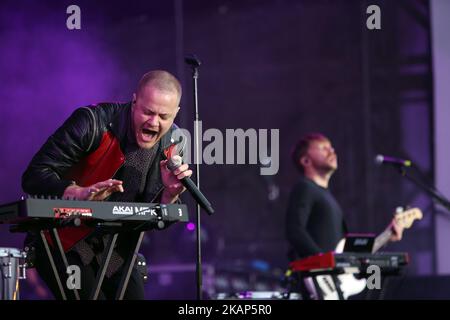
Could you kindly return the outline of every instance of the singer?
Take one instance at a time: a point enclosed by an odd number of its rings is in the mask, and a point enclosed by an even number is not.
[[[157,70],[146,73],[139,82],[130,102],[126,103],[103,103],[77,109],[48,139],[33,158],[22,178],[22,187],[27,194],[73,198],[83,200],[174,203],[185,189],[180,180],[193,175],[187,164],[182,164],[172,171],[167,168],[167,160],[163,158],[163,149],[171,144],[171,135],[176,128],[174,120],[179,110],[179,105],[182,93],[180,82],[169,72]],[[70,227],[59,230],[59,235],[63,244],[69,248],[66,253],[70,265],[79,265],[81,272],[80,299],[87,299],[92,289],[105,244],[105,237],[84,226],[76,228]],[[120,280],[125,253],[130,250],[125,244],[115,249],[98,299],[113,299]],[[62,299],[41,244],[35,234],[28,234],[26,241],[26,246],[35,248],[36,254],[35,266],[39,274],[58,300]],[[144,281],[135,266],[132,273],[124,299],[144,299]]]

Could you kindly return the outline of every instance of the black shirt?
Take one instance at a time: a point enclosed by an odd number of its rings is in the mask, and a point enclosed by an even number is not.
[[[302,176],[291,192],[288,206],[286,222],[286,231],[288,240],[291,246],[289,257],[292,260],[305,257],[323,252],[333,251],[346,232],[346,228],[341,208],[334,197],[329,190],[318,185],[314,182],[306,177]]]

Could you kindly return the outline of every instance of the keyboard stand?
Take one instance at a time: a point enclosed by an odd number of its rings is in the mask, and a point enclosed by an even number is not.
[[[112,253],[118,237],[118,233],[113,233],[108,236],[108,240],[107,245],[104,251],[101,264],[97,274],[95,284],[92,291],[90,296],[90,300],[97,300],[100,292],[101,286],[103,282],[106,271],[109,264]]]
[[[332,274],[331,276],[333,280],[334,285],[338,295],[339,299],[340,300],[344,300],[344,298],[343,293],[340,286],[340,281],[337,276],[336,274]]]
[[[134,250],[130,251],[123,267],[124,273],[123,271],[121,279],[116,295],[116,300],[122,300],[125,294],[131,274],[132,270],[135,265],[138,252],[142,242],[145,233],[146,232],[142,231],[133,235],[132,243],[134,243]]]
[[[132,235],[131,243],[134,248],[128,255],[124,264],[122,268],[123,272],[116,294],[115,299],[118,300],[123,300],[126,291],[133,267],[135,266],[136,258],[144,236],[145,232],[143,231]],[[115,245],[117,243],[118,233],[114,233],[109,235],[108,242],[103,254],[102,261],[100,267],[93,290],[90,297],[91,300],[97,300],[104,278]]]
[[[61,270],[58,272],[57,264],[55,264],[55,260],[52,253],[45,234],[45,229],[40,229],[40,236],[44,246],[50,264],[63,300],[67,300],[68,296],[65,289],[72,291],[74,296],[76,300],[81,300],[77,289],[68,289],[67,284],[68,276],[64,287],[61,279],[60,274],[67,274],[68,267],[69,267],[66,255],[65,254],[56,228],[52,228],[49,230],[47,230],[49,233],[53,243],[56,244],[57,249],[57,253],[59,253],[59,259],[65,267],[65,270]]]
[[[45,250],[62,299],[65,300],[71,299],[80,300],[79,291],[75,288],[70,290],[67,286],[68,277],[65,277],[66,283],[63,282],[61,275],[66,274],[69,266],[67,257],[64,251],[56,228],[49,229],[40,229],[40,236]],[[115,297],[118,300],[122,300],[125,294],[132,271],[136,261],[137,255],[145,233],[143,230],[132,235],[131,244],[133,249],[127,257],[122,269],[124,270]],[[90,300],[97,300],[99,295],[108,266],[115,246],[118,240],[119,233],[116,230],[108,235],[108,241],[103,254],[101,263],[96,278],[94,286],[90,295]],[[56,244],[57,250],[53,254],[44,232],[48,232],[52,240]],[[58,270],[58,266],[65,266],[65,270]]]

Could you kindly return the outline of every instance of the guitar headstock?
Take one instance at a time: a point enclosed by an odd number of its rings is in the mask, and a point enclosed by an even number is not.
[[[398,225],[401,226],[406,229],[410,228],[415,220],[419,220],[422,219],[423,215],[421,209],[417,208],[409,208],[411,209],[403,210],[397,210],[397,211],[394,217],[395,220]]]

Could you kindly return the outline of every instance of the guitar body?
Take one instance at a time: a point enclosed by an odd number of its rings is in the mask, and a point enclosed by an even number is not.
[[[345,301],[349,297],[357,294],[363,291],[366,286],[366,279],[357,279],[351,274],[342,274],[337,276],[337,281],[340,288],[343,294]],[[321,275],[316,277],[317,284],[320,289],[324,300],[339,300],[338,293],[336,289],[335,284],[331,275]],[[312,295],[312,299],[318,299],[318,295],[314,287],[312,278],[307,278],[305,283],[309,291]],[[345,243],[345,239],[341,239],[336,248],[335,253],[342,253]]]

